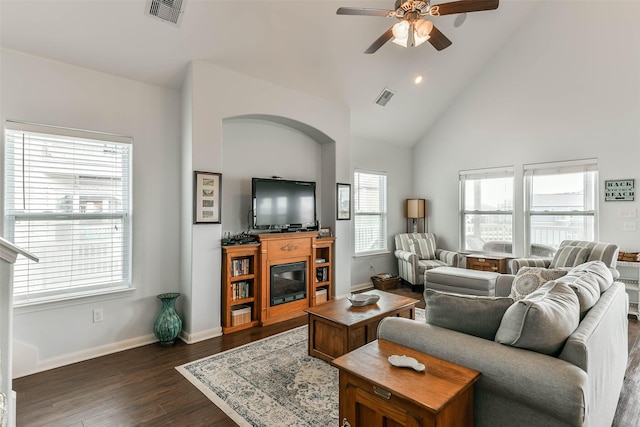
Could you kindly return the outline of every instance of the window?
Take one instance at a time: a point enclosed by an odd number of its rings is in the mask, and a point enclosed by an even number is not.
[[[56,300],[126,288],[130,287],[131,245],[130,189],[131,149],[131,138],[27,123],[6,122],[5,133],[5,233],[9,240],[40,258],[40,263],[29,262],[23,257],[19,258],[14,266],[14,305]]]
[[[354,205],[355,233],[355,254],[362,254],[387,251],[387,177],[383,173],[356,171],[354,175]]]
[[[527,230],[525,234],[531,247],[529,255],[539,255],[540,248],[548,248],[557,249],[561,241],[568,239],[592,241],[597,240],[597,159],[530,165],[524,165],[526,211],[525,220]]]
[[[514,171],[512,167],[464,171],[459,171],[461,211],[461,241],[460,246],[463,250],[499,253],[512,253],[513,219],[513,209],[514,191],[513,187]]]

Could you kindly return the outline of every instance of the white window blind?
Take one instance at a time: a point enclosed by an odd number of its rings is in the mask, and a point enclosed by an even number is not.
[[[460,246],[463,250],[472,251],[503,253],[509,254],[513,252],[513,229],[514,167],[502,167],[488,169],[459,171],[460,191],[460,211],[461,237]]]
[[[598,180],[597,175],[598,167],[597,158],[571,161],[525,165],[524,172],[526,195],[526,237],[529,241],[532,255],[536,255],[535,247],[546,247],[550,249],[557,249],[563,240],[581,240],[592,241],[597,240],[597,184]]]
[[[373,172],[356,171],[354,175],[355,249],[355,254],[364,254],[370,252],[379,252],[387,250],[387,178],[385,174]]]
[[[55,300],[111,291],[130,287],[131,249],[131,161],[132,141],[129,137],[17,122],[7,122],[5,128],[5,233],[8,240],[40,257],[40,263],[27,262],[25,258],[19,258],[14,266],[14,304],[18,305]]]

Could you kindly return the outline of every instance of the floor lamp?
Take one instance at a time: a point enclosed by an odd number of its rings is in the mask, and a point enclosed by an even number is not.
[[[406,202],[407,231],[409,233],[421,233],[425,232],[425,199],[407,199]]]

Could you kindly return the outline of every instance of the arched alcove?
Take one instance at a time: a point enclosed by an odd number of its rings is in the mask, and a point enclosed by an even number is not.
[[[223,175],[222,206],[222,225],[223,233],[229,232],[233,234],[250,230],[251,226],[250,214],[251,206],[251,177],[278,177],[295,180],[314,181],[317,185],[317,217],[325,225],[332,225],[334,200],[335,164],[335,142],[322,131],[302,122],[285,117],[260,114],[252,114],[225,118],[222,122],[222,130],[221,171]]]

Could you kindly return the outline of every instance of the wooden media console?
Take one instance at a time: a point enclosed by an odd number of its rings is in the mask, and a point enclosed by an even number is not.
[[[334,298],[333,246],[335,238],[331,237],[318,238],[316,231],[310,232],[275,233],[257,235],[259,243],[243,245],[222,246],[222,323],[223,333],[228,333],[258,325],[267,325],[306,315],[304,310],[323,302],[326,294],[326,302]],[[287,270],[287,266],[291,266],[291,273],[282,273],[282,281],[305,282],[299,291],[294,291],[274,298],[271,293],[272,267],[277,267],[277,271]],[[248,307],[252,315],[242,317],[246,323],[235,322],[239,317],[233,313],[246,313]],[[322,299],[315,300],[317,294],[322,295]],[[300,265],[304,265],[304,273],[301,273]]]

